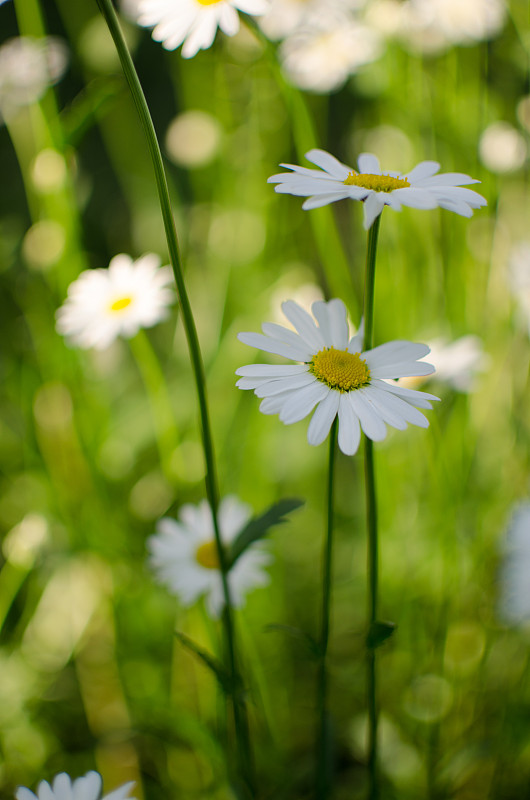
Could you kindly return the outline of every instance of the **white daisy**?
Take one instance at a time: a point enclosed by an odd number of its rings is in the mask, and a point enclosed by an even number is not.
[[[307,159],[322,169],[316,170],[289,164],[280,164],[293,172],[272,175],[267,182],[279,184],[275,187],[276,192],[308,197],[301,208],[310,209],[348,198],[364,202],[364,228],[369,229],[386,204],[398,212],[403,205],[423,209],[444,208],[466,217],[472,216],[473,210],[487,204],[486,198],[462,185],[481,182],[461,173],[447,173],[437,174],[441,164],[433,161],[423,161],[407,173],[387,172],[383,174],[377,156],[367,153],[361,154],[358,160],[358,172],[338,161],[334,156],[320,149],[314,149],[305,154]]]
[[[19,787],[15,793],[16,800],[101,800],[135,800],[128,795],[135,782],[127,783],[112,792],[101,797],[102,781],[101,777],[96,771],[90,771],[83,777],[78,778],[72,782],[71,778],[65,773],[61,773],[56,776],[51,784],[42,780],[37,788],[37,794],[24,787]]]
[[[491,359],[484,351],[483,341],[476,335],[467,335],[452,341],[442,338],[429,341],[428,345],[430,349],[429,360],[434,366],[436,371],[433,380],[447,385],[458,392],[469,393],[474,389],[478,376],[487,370]],[[421,385],[429,377],[401,378],[398,384],[412,388]]]
[[[140,328],[153,326],[167,316],[169,305],[174,301],[174,292],[166,285],[172,282],[172,270],[168,267],[160,267],[160,258],[153,254],[147,254],[135,261],[127,254],[119,254],[112,259],[107,269],[86,270],[69,286],[67,298],[56,314],[58,332],[67,337],[76,347],[104,349],[120,335],[127,337],[133,337]]]
[[[152,35],[153,39],[162,43],[165,49],[174,50],[182,44],[182,57],[191,58],[201,49],[207,49],[212,45],[218,27],[229,36],[235,35],[239,29],[239,17],[236,9],[252,15],[261,15],[268,9],[267,0],[141,0],[139,4],[138,23],[143,26],[155,26]]]
[[[490,39],[499,33],[505,22],[507,15],[507,6],[504,0],[436,0],[409,0],[405,5],[416,18],[418,23],[423,29],[424,33],[430,30],[440,35],[447,44],[469,44],[477,41]]]
[[[313,302],[312,311],[317,322],[294,301],[282,303],[283,312],[296,331],[271,323],[262,324],[263,334],[241,333],[237,336],[244,344],[303,363],[295,365],[252,364],[238,369],[235,373],[241,377],[236,386],[242,389],[252,389],[258,397],[263,398],[260,409],[264,414],[278,414],[282,423],[292,424],[305,418],[316,408],[308,428],[308,442],[316,446],[325,440],[337,415],[339,423],[338,438],[339,447],[347,455],[353,455],[358,450],[361,429],[371,440],[378,441],[386,438],[386,424],[398,429],[405,429],[408,423],[428,428],[428,420],[414,407],[431,408],[430,400],[439,399],[432,395],[398,386],[386,380],[404,376],[425,375],[434,372],[432,365],[417,360],[429,353],[428,346],[404,341],[393,341],[363,352],[361,332],[350,338],[345,305],[340,299]]]
[[[185,505],[180,508],[178,522],[168,517],[158,521],[156,534],[148,539],[147,545],[150,552],[150,563],[159,581],[167,586],[171,592],[178,596],[182,605],[188,607],[194,604],[203,594],[206,598],[206,606],[212,616],[218,617],[224,604],[224,598],[211,510],[208,501],[204,500],[198,505]],[[266,585],[270,578],[262,569],[271,562],[272,558],[261,543],[250,545],[236,561],[228,575],[232,603],[236,607],[243,606],[245,594],[256,587]],[[251,517],[252,509],[234,496],[227,496],[219,503],[218,518],[221,537],[224,545],[229,545],[243,529]]]

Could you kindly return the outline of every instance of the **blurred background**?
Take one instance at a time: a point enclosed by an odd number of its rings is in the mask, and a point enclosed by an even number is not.
[[[527,0],[401,0],[340,0],[349,24],[331,27],[337,3],[275,0],[258,31],[244,20],[233,39],[219,33],[212,48],[188,60],[165,50],[136,21],[137,3],[124,1],[119,11],[163,148],[191,299],[205,359],[221,488],[261,510],[284,495],[305,498],[305,506],[267,539],[274,558],[269,585],[251,594],[236,620],[246,668],[261,798],[300,800],[312,797],[315,663],[301,637],[270,625],[291,626],[316,636],[328,448],[307,445],[305,422],[289,427],[259,412],[257,398],[235,388],[234,370],[256,356],[235,337],[267,320],[281,322],[280,302],[291,297],[307,307],[318,297],[345,299],[354,327],[359,324],[366,240],[359,203],[347,203],[303,213],[300,198],[275,194],[266,180],[282,162],[305,164],[303,153],[317,145],[354,167],[361,151],[376,152],[384,170],[406,171],[423,159],[478,178],[489,205],[468,220],[442,210],[383,212],[376,284],[375,342],[401,338],[431,343],[439,374],[423,386],[443,399],[429,415],[429,430],[393,431],[376,447],[381,546],[380,616],[397,623],[397,633],[379,651],[383,800],[517,800],[530,794],[530,691],[528,665],[530,602],[530,523],[528,475],[528,339],[530,327],[530,20]],[[95,2],[8,0],[0,4],[0,271],[1,290],[0,525],[3,532],[0,577],[0,794],[8,799],[19,784],[31,787],[63,770],[75,777],[95,768],[103,774],[106,790],[135,779],[137,798],[231,798],[224,756],[222,701],[211,674],[172,635],[176,628],[214,652],[221,633],[200,604],[187,611],[148,572],[145,543],[158,519],[204,497],[204,469],[193,380],[177,310],[157,326],[100,351],[75,349],[55,331],[55,313],[81,270],[107,266],[113,255],[155,253],[167,264],[167,251],[152,169],[145,141],[107,29]],[[366,568],[362,458],[338,456],[337,535],[330,668],[330,702],[337,769],[337,800],[365,797],[364,651]]]

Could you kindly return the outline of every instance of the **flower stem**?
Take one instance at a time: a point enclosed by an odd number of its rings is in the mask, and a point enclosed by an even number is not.
[[[364,448],[365,493],[367,530],[368,612],[367,665],[368,738],[368,747],[367,760],[369,776],[368,800],[377,800],[379,793],[377,758],[377,734],[378,718],[376,672],[376,648],[371,642],[370,633],[373,629],[377,619],[378,583],[378,546],[377,505],[374,462],[373,441],[365,435]],[[364,312],[364,351],[373,347],[373,330],[375,275],[377,245],[381,214],[375,220],[368,233],[365,281]]]
[[[330,787],[329,728],[327,705],[327,656],[329,637],[331,601],[331,586],[333,535],[333,504],[335,455],[337,432],[337,418],[331,428],[329,443],[329,459],[327,497],[327,528],[323,556],[323,580],[320,652],[317,686],[318,741],[316,785],[316,800],[325,800],[328,796],[328,791]]]
[[[228,660],[231,679],[231,698],[238,749],[239,769],[248,794],[254,796],[254,786],[252,765],[249,756],[248,724],[245,704],[241,689],[241,681],[236,662],[235,637],[228,577],[227,556],[222,546],[218,518],[219,492],[206,388],[205,372],[195,323],[185,284],[176,231],[171,205],[168,186],[160,149],[151,115],[134,64],[122,32],[111,0],[96,0],[111,34],[146,137],[153,165],[171,264],[176,284],[179,304],[188,345],[198,398],[203,446],[206,465],[206,492],[212,514],[215,538],[218,553],[225,607],[223,616]]]

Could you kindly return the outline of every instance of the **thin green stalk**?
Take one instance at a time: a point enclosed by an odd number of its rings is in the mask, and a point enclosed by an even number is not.
[[[367,527],[368,615],[368,632],[373,631],[377,618],[378,584],[378,546],[377,505],[374,462],[373,441],[365,436],[364,447],[365,494]],[[377,800],[379,793],[377,758],[377,733],[378,719],[376,669],[376,648],[371,644],[369,635],[367,649],[367,691],[368,713],[368,744],[369,800]],[[377,244],[381,215],[379,215],[369,230],[368,235],[365,281],[364,310],[364,351],[371,349],[373,344],[374,294]]]
[[[252,767],[247,755],[250,749],[245,704],[240,687],[240,679],[236,662],[235,636],[232,615],[232,606],[228,582],[228,571],[226,554],[222,546],[217,512],[219,503],[219,493],[207,397],[204,367],[195,323],[185,284],[166,176],[159,144],[149,109],[132,59],[122,32],[111,0],[96,0],[107,24],[117,50],[121,64],[146,136],[155,174],[171,265],[173,269],[179,302],[195,380],[200,414],[202,438],[206,465],[206,492],[212,513],[215,539],[217,547],[225,604],[225,610],[223,616],[227,651],[231,680],[231,695],[235,731],[238,744],[239,770],[250,794],[254,795]]]
[[[329,729],[327,705],[327,658],[330,624],[332,571],[333,533],[333,507],[335,454],[337,434],[337,417],[331,428],[329,443],[329,459],[327,497],[327,528],[323,554],[322,603],[321,630],[317,687],[318,741],[316,787],[316,800],[325,800],[328,796],[330,788],[329,741]]]

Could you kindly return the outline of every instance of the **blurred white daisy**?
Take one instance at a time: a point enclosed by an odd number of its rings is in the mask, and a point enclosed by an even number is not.
[[[182,57],[189,58],[193,56],[200,50],[212,46],[218,27],[228,36],[234,36],[239,30],[239,18],[237,10],[253,15],[262,15],[268,8],[267,0],[141,0],[138,9],[138,24],[149,27],[155,26],[152,35],[153,39],[162,43],[163,47],[168,50],[174,50],[182,44]]]
[[[135,782],[130,782],[111,792],[101,797],[102,781],[101,777],[96,771],[92,771],[74,781],[65,773],[61,773],[56,776],[51,784],[42,780],[37,788],[37,794],[24,787],[19,787],[15,793],[16,800],[128,800],[134,800],[129,794]]]
[[[279,414],[280,420],[286,424],[298,422],[315,410],[308,429],[308,440],[311,445],[321,444],[328,435],[333,421],[338,416],[338,441],[340,449],[347,455],[353,455],[358,450],[361,429],[371,440],[378,441],[384,439],[387,433],[386,424],[398,429],[406,429],[408,423],[428,428],[428,420],[414,407],[431,408],[430,400],[438,400],[432,395],[408,389],[386,381],[404,376],[427,375],[434,371],[432,365],[417,360],[429,353],[428,346],[404,341],[393,341],[366,351],[362,349],[362,331],[350,338],[346,308],[341,300],[335,299],[328,302],[318,301],[312,304],[312,312],[317,322],[294,301],[282,303],[282,311],[297,331],[272,323],[263,323],[263,333],[239,333],[239,340],[253,347],[302,363],[294,365],[253,364],[239,368],[235,373],[241,377],[237,384],[240,389],[252,389],[258,397],[263,398],[260,409],[264,414]]]
[[[484,351],[482,339],[474,335],[467,335],[450,342],[445,338],[440,338],[427,342],[430,349],[428,358],[435,368],[435,372],[432,379],[440,383],[444,383],[456,391],[463,393],[468,393],[472,391],[475,385],[478,375],[486,370],[490,361],[489,357]],[[430,378],[428,377],[417,377],[399,379],[398,384],[411,388],[420,385]]]
[[[288,37],[282,44],[280,50],[280,57],[285,74],[292,83],[303,89],[324,93],[340,88],[350,75],[354,74],[360,67],[375,60],[381,53],[380,39],[375,31],[351,18],[326,16],[316,23],[305,26]]]
[[[524,501],[517,505],[512,513],[506,537],[502,547],[503,553],[503,558],[500,571],[500,592],[499,611],[501,619],[507,623],[518,625],[530,619],[530,501]]]
[[[441,46],[455,44],[470,44],[478,41],[490,39],[500,32],[504,24],[507,13],[505,0],[435,0],[408,0],[405,6],[409,14],[409,22],[422,29],[424,34],[432,33],[440,38]]]
[[[69,286],[67,298],[56,314],[58,332],[68,338],[73,345],[83,348],[104,349],[120,335],[130,338],[136,334],[140,328],[153,326],[167,316],[169,306],[174,300],[173,290],[167,286],[173,281],[170,267],[160,267],[160,258],[153,254],[147,254],[135,261],[127,254],[119,254],[112,259],[107,269],[86,270]]]
[[[181,507],[177,521],[170,518],[162,518],[157,525],[157,533],[148,539],[147,545],[150,552],[149,562],[159,581],[178,597],[183,606],[190,607],[201,597],[205,596],[207,609],[212,616],[218,617],[224,604],[224,599],[211,511],[208,501],[204,500],[197,505],[188,504]],[[266,585],[270,578],[263,568],[271,562],[272,558],[262,543],[256,543],[247,548],[237,560],[229,572],[228,578],[232,602],[235,607],[243,606],[246,593],[257,587]],[[234,496],[227,496],[219,503],[218,518],[221,538],[224,545],[229,545],[246,525],[252,514],[252,508]]]
[[[509,260],[509,283],[511,291],[520,311],[521,316],[526,323],[530,337],[530,240],[517,243],[512,249]]]
[[[437,174],[441,164],[433,161],[423,161],[407,173],[389,172],[382,173],[378,158],[370,153],[360,154],[358,161],[358,172],[338,161],[334,156],[320,149],[314,149],[306,153],[306,158],[321,169],[316,170],[289,164],[280,164],[293,172],[272,175],[267,182],[279,184],[275,187],[276,192],[308,197],[303,204],[302,209],[311,209],[347,198],[364,202],[364,228],[369,229],[386,204],[398,212],[403,205],[422,209],[444,208],[466,217],[472,216],[473,209],[486,205],[487,201],[478,193],[462,185],[480,182],[463,173],[447,173]]]
[[[38,101],[44,94],[48,87],[57,82],[65,72],[68,62],[68,48],[62,40],[56,37],[47,37],[40,39],[34,39],[30,37],[17,37],[6,40],[0,47],[0,117],[8,119],[22,107]]]

